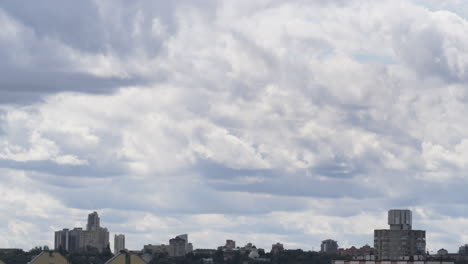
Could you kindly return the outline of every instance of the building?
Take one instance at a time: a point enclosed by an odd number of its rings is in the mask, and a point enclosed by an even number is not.
[[[391,229],[374,230],[374,246],[377,260],[407,260],[411,258],[415,258],[419,259],[426,254],[425,230],[412,230],[412,214],[410,210],[390,210],[388,213],[388,223]]]
[[[466,244],[459,247],[459,255],[464,256],[468,256],[468,244]]]
[[[75,228],[71,230],[66,228],[62,230],[55,232],[55,250],[64,249],[70,252],[77,252],[90,250],[95,249],[101,252],[109,246],[109,233],[107,229],[100,227],[100,219],[96,211],[88,215],[88,219],[86,231],[81,228]]]
[[[58,252],[50,251],[42,251],[42,252],[31,260],[28,264],[70,264],[70,262],[63,256]]]
[[[179,257],[184,256],[188,253],[192,252],[193,250],[193,244],[188,242],[188,235],[186,234],[182,234],[184,235],[179,235],[174,238],[169,240],[169,251],[168,249],[169,256],[174,257]]]
[[[179,237],[174,237],[176,238],[170,239],[169,244],[169,256],[174,257],[181,257],[186,255],[186,240],[183,239]]]
[[[132,253],[124,251],[117,254],[106,262],[105,264],[146,264],[146,263],[139,255]]]
[[[345,249],[341,248],[338,249],[338,254],[344,256],[351,256],[355,259],[357,259],[370,260],[375,254],[375,249],[369,246],[370,245],[366,245],[359,248],[358,248],[354,246]]]
[[[150,253],[154,255],[157,254],[169,254],[169,246],[167,245],[162,244],[160,245],[154,245],[150,244],[148,245],[144,245],[143,250],[143,252],[148,253]]]
[[[226,239],[226,243],[224,247],[224,248],[229,249],[235,249],[236,247],[236,242],[233,240],[228,239],[227,241]]]
[[[437,256],[446,256],[448,255],[448,251],[446,249],[442,248],[441,250],[440,248],[437,252]]]
[[[97,212],[94,212],[88,215],[87,230],[90,231],[98,231],[100,227],[100,219]]]
[[[273,244],[270,253],[273,255],[279,254],[280,252],[284,251],[284,247],[283,244],[279,243],[275,243],[277,244]]]
[[[114,237],[114,254],[118,254],[120,251],[125,249],[125,235],[121,234],[115,234]]]
[[[321,246],[321,252],[328,253],[334,253],[338,251],[338,245],[337,241],[331,239],[327,239],[327,240],[322,241]]]

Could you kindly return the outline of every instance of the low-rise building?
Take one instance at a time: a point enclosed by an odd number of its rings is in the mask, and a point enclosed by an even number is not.
[[[437,256],[446,256],[448,255],[448,251],[446,249],[442,248],[441,250],[440,248],[437,252]]]
[[[153,254],[169,254],[169,246],[164,244],[158,245],[154,245],[150,244],[148,245],[144,245],[143,252],[147,252]]]
[[[358,248],[354,246],[345,249],[341,248],[338,249],[338,254],[344,256],[351,256],[356,259],[371,260],[369,259],[364,259],[368,256],[374,256],[375,252],[374,248],[368,245],[365,245],[365,246]]]
[[[28,264],[70,264],[70,262],[62,255],[58,252],[50,251],[42,251],[42,252],[31,260]]]

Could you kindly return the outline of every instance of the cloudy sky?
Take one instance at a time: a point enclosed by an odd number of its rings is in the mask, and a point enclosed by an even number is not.
[[[0,7],[0,247],[30,248],[37,245],[53,245],[53,232],[66,227],[85,226],[87,214],[95,210],[100,213],[102,225],[108,227],[111,233],[125,233],[128,248],[139,249],[145,244],[167,243],[168,238],[186,232],[196,248],[213,248],[232,238],[240,245],[250,242],[269,250],[272,243],[281,242],[288,248],[319,249],[320,241],[328,238],[337,239],[341,246],[373,244],[373,229],[386,227],[386,210],[393,208],[413,209],[413,227],[427,230],[427,248],[432,251],[443,247],[453,251],[468,241],[468,206],[466,202],[468,155],[468,2],[460,0],[445,1],[435,0],[329,0],[176,0],[172,1],[82,0],[56,0],[20,2],[14,0],[2,0]]]

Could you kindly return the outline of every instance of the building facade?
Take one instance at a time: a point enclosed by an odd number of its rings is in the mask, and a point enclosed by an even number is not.
[[[118,254],[120,251],[125,249],[125,235],[121,234],[115,234],[114,239],[114,254]]]
[[[338,251],[338,245],[337,241],[331,239],[327,239],[327,240],[322,241],[321,246],[321,252],[328,253],[333,253]]]
[[[284,251],[284,247],[283,244],[279,243],[275,243],[277,244],[273,244],[270,253],[273,255],[279,254],[279,253]]]
[[[226,239],[226,243],[224,247],[227,249],[235,249],[236,247],[236,242],[233,240],[228,239],[227,241]]]
[[[169,246],[164,244],[159,245],[155,245],[149,244],[148,245],[144,245],[143,250],[143,252],[147,253],[156,254],[169,254]]]
[[[97,249],[101,253],[105,248],[109,246],[109,233],[107,229],[100,227],[100,220],[98,214],[94,212],[88,215],[87,230],[83,230],[82,228],[75,228],[71,230],[66,228],[62,230],[55,232],[55,249],[64,249],[70,252],[76,252],[85,251],[93,249]]]
[[[466,256],[468,256],[468,244],[466,244],[459,247],[459,255]]]
[[[377,260],[399,260],[423,256],[426,254],[425,230],[412,230],[412,216],[410,210],[390,210],[388,213],[388,223],[391,229],[374,230],[374,247]]]
[[[169,244],[169,256],[174,257],[181,257],[186,255],[186,240],[183,239],[179,237],[175,237],[177,238],[170,239]]]

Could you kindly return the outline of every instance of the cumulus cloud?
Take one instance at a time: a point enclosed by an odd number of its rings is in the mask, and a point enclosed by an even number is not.
[[[9,2],[0,4],[0,50],[2,74],[0,78],[0,152],[2,213],[18,207],[28,209],[2,214],[7,224],[0,225],[0,233],[9,246],[31,247],[38,244],[52,244],[52,230],[83,224],[86,212],[99,209],[104,224],[113,232],[126,232],[130,246],[137,249],[144,243],[162,242],[179,233],[190,232],[196,246],[213,247],[222,243],[218,237],[235,238],[241,243],[253,242],[264,247],[280,240],[289,247],[318,248],[320,239],[335,238],[344,246],[372,243],[372,229],[385,227],[385,210],[398,207],[415,209],[415,226],[428,229],[428,248],[444,247],[453,250],[467,239],[458,233],[466,224],[466,215],[462,213],[467,147],[465,117],[466,107],[466,18],[448,6],[409,1],[241,1],[143,1],[49,1],[55,8]],[[26,243],[21,236],[32,231],[34,239]],[[458,227],[441,225],[445,219]]]

